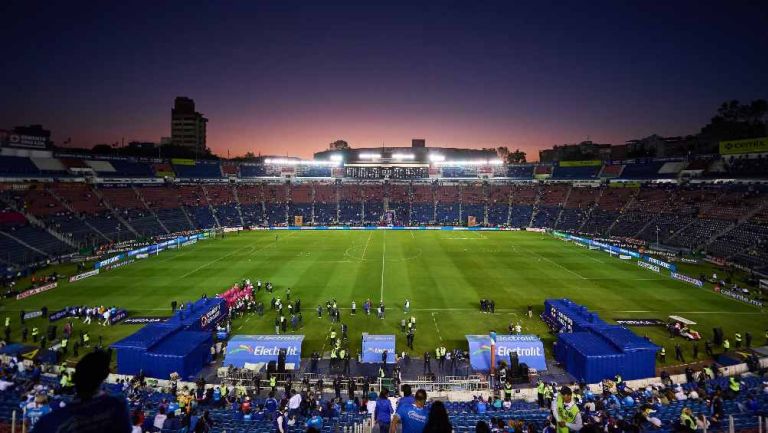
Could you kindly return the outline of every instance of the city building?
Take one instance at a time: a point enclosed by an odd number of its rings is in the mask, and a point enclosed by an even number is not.
[[[177,97],[172,110],[171,129],[171,143],[176,146],[191,148],[200,153],[204,153],[207,149],[206,140],[206,125],[208,121],[203,115],[195,110],[195,103],[191,98],[183,97]]]

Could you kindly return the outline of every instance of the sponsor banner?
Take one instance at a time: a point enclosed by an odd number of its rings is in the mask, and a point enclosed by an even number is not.
[[[529,368],[533,368],[539,371],[547,369],[542,341],[536,335],[497,335],[495,349],[497,361],[506,361],[509,365],[509,357],[512,352],[517,353],[520,363],[526,363]],[[471,367],[475,370],[480,371],[488,371],[490,368],[491,356],[491,338],[487,335],[466,335],[469,346],[470,358]]]
[[[17,301],[18,300],[22,299],[42,293],[46,291],[51,290],[57,287],[57,282],[53,282],[39,287],[23,291],[16,296]]]
[[[11,133],[7,135],[6,143],[10,146],[15,147],[19,147],[37,149],[46,149],[48,142],[48,138],[44,136],[31,135]]]
[[[136,259],[145,259],[149,257],[149,255],[145,253],[140,253],[142,254],[138,254],[134,257],[136,257]]]
[[[759,137],[761,138],[744,139],[740,140],[720,141],[719,146],[720,154],[725,155],[755,153],[761,153],[765,152],[768,153],[768,137]]]
[[[662,320],[656,319],[629,319],[623,318],[625,319],[613,319],[619,324],[625,326],[645,327],[648,326],[662,326],[662,327],[666,326],[666,322]]]
[[[631,260],[632,258],[632,256],[626,255],[619,255],[619,259],[624,260]]]
[[[76,275],[73,276],[69,278],[69,282],[72,283],[89,277],[94,276],[99,274],[99,269],[94,269],[94,270],[83,273]]]
[[[130,259],[132,260],[129,260],[112,264],[106,267],[105,269],[110,270],[115,269],[132,263],[136,260]]]
[[[387,357],[386,362],[389,364],[394,364],[396,351],[395,344],[395,335],[379,335],[363,334],[362,341],[362,363],[381,363],[382,359],[382,355],[385,350],[387,351]]]
[[[762,302],[748,297],[741,293],[735,291],[727,290],[720,290],[720,293],[724,295],[733,299],[737,300],[753,305],[757,306],[761,308],[764,306]]]
[[[154,323],[161,323],[165,322],[170,318],[166,317],[131,317],[120,322],[125,325],[147,324]]]
[[[41,310],[37,310],[35,311],[25,312],[24,317],[23,315],[24,320],[26,320],[34,318],[41,317],[43,313],[42,312]]]
[[[69,308],[65,308],[60,310],[50,313],[48,317],[49,321],[53,322],[64,318],[69,316],[70,314]]]
[[[699,287],[703,287],[703,282],[700,280],[690,277],[686,275],[674,272],[671,272],[670,276],[674,279],[675,279],[689,283],[695,285]]]
[[[685,263],[691,264],[695,264],[699,263],[699,259],[687,258],[684,257],[680,259],[680,262]]]
[[[223,303],[219,303],[213,307],[207,312],[201,316],[200,321],[200,329],[205,330],[211,328],[222,318],[225,313],[224,308],[222,308]]]
[[[183,247],[196,244],[197,243],[197,239],[193,239],[184,242],[180,244],[181,246],[182,247]]]
[[[238,226],[236,227],[227,227],[223,228],[223,232],[225,233],[234,232],[243,231],[243,227],[242,226]]]
[[[581,160],[579,161],[560,161],[559,164],[560,167],[582,167],[601,166],[603,161],[597,160]]]
[[[661,272],[661,268],[659,266],[649,263],[643,261],[639,261],[637,262],[638,266],[639,266],[652,271],[659,273]]]
[[[768,279],[760,279],[759,281],[759,285],[760,289],[768,289]]]
[[[526,231],[535,232],[546,232],[546,229],[540,228],[527,228]]]
[[[243,368],[246,363],[254,364],[267,363],[270,361],[277,361],[281,349],[284,349],[286,354],[286,364],[293,364],[295,369],[300,367],[301,347],[304,335],[234,335],[227,344],[223,365],[232,365],[238,368]]]
[[[128,314],[126,310],[122,309],[118,309],[115,313],[115,314],[110,316],[109,321],[111,325],[113,325],[123,320],[127,317]]]
[[[112,257],[108,259],[101,261],[95,263],[95,268],[98,269],[120,261],[124,259],[127,256],[124,254],[119,254],[117,255]]]
[[[641,258],[647,262],[669,270],[673,273],[676,273],[677,269],[676,265],[663,261],[650,256],[645,255]]]

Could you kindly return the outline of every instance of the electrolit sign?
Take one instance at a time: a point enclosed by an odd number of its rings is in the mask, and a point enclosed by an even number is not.
[[[295,368],[300,367],[301,347],[304,335],[238,335],[232,337],[227,346],[223,365],[227,366],[232,365],[239,368],[243,368],[246,363],[258,364],[259,363],[267,363],[271,361],[277,361],[281,349],[284,349],[286,354],[286,364],[294,364]]]
[[[365,335],[364,333],[362,341],[362,363],[381,363],[384,351],[387,351],[387,357],[386,361],[389,365],[395,362],[396,349],[395,346],[395,335]]]
[[[536,335],[497,335],[496,339],[495,348],[496,362],[504,361],[509,365],[509,358],[511,353],[516,353],[520,363],[525,363],[529,368],[533,368],[540,371],[547,369],[542,341]],[[487,371],[490,369],[491,353],[491,340],[490,336],[484,335],[466,335],[469,346],[470,358],[470,363],[472,368],[477,371]]]

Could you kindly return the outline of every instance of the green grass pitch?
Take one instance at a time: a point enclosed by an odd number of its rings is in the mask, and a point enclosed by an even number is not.
[[[292,298],[301,297],[304,327],[298,332],[305,335],[303,357],[323,348],[331,324],[326,316],[316,319],[315,306],[335,298],[342,309],[342,320],[349,325],[352,349],[359,350],[360,333],[396,334],[398,351],[406,350],[404,335],[399,332],[403,301],[408,298],[417,321],[414,357],[440,346],[466,348],[465,334],[484,334],[493,329],[505,333],[510,322],[520,322],[525,333],[541,335],[550,358],[553,338],[538,318],[546,298],[567,297],[598,312],[606,322],[616,318],[664,318],[675,313],[700,323],[694,327],[709,339],[713,326],[721,326],[731,339],[734,332],[752,332],[755,344],[763,344],[768,317],[756,308],[638,267],[634,261],[625,261],[554,239],[547,234],[524,232],[414,231],[266,231],[229,234],[225,238],[202,241],[193,246],[171,251],[74,283],[63,282],[54,290],[19,301],[5,301],[1,314],[11,317],[14,341],[20,338],[18,310],[34,310],[46,305],[51,312],[68,305],[114,305],[127,308],[132,316],[170,315],[170,302],[198,299],[204,292],[211,296],[246,278],[273,281],[276,294],[284,297],[286,287],[292,287]],[[268,309],[271,296],[261,291],[258,296],[268,308],[264,317],[248,316],[233,322],[233,334],[272,334],[275,314]],[[111,327],[89,326],[92,338],[101,335],[107,344],[134,332],[139,326],[121,324]],[[647,334],[655,343],[667,346],[668,363],[672,363],[674,344],[683,340],[669,340],[663,328],[634,328],[639,335]],[[385,320],[362,314],[362,304],[367,297],[376,303],[382,297],[387,308]],[[496,314],[484,314],[479,311],[479,298],[495,299]],[[358,314],[351,317],[349,309],[352,299],[358,303]],[[528,304],[535,306],[533,320],[525,315]],[[27,327],[46,325],[40,319],[28,321]],[[684,344],[686,355],[690,359],[689,343]],[[86,326],[76,321],[75,330]]]

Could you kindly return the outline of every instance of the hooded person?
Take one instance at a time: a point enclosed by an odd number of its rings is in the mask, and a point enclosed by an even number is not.
[[[100,390],[101,384],[108,377],[110,359],[108,354],[103,351],[95,351],[84,356],[77,364],[73,378],[76,392],[76,398],[64,407],[42,417],[35,425],[31,433],[130,433],[132,428],[129,410],[126,399],[108,395]]]

